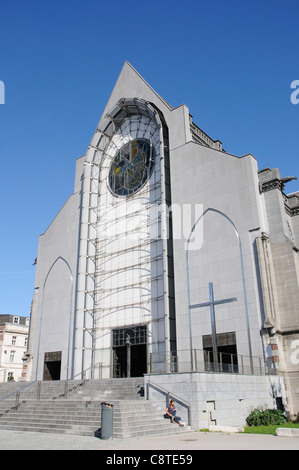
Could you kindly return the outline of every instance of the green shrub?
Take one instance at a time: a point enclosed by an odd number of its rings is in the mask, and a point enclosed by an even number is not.
[[[287,420],[284,415],[282,410],[273,410],[267,409],[263,411],[256,409],[247,417],[246,421],[248,426],[260,426],[279,425],[284,424]]]

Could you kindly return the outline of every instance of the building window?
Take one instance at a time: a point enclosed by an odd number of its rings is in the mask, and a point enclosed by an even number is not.
[[[27,347],[28,341],[28,337],[25,337],[24,344],[25,347]]]
[[[10,363],[13,363],[15,358],[15,351],[10,351],[10,355],[9,360]]]
[[[19,317],[18,316],[14,316],[13,319],[13,323],[15,324],[19,324]]]
[[[30,320],[27,316],[26,321],[26,326],[28,326],[30,321]]]
[[[12,345],[16,345],[16,341],[17,337],[15,336],[12,337],[12,342],[11,343]]]

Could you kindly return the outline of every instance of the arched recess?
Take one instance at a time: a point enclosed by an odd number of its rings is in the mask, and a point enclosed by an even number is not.
[[[89,147],[84,164],[84,173],[82,195],[82,217],[80,247],[80,268],[77,281],[83,292],[82,300],[76,309],[76,372],[88,371],[91,377],[99,362],[106,377],[111,373],[111,337],[106,334],[109,314],[109,328],[116,329],[123,325],[147,324],[148,330],[148,354],[156,355],[158,359],[176,348],[174,297],[167,294],[174,292],[173,282],[167,272],[173,272],[172,264],[172,251],[168,242],[163,250],[163,242],[166,238],[167,221],[165,205],[171,205],[168,145],[168,130],[159,111],[150,103],[138,98],[124,98],[119,101],[100,122]],[[147,182],[137,191],[126,196],[113,194],[109,179],[111,164],[116,155],[127,142],[138,138],[148,140],[155,156],[155,163],[151,170]],[[163,209],[155,221],[151,216],[150,210],[154,205]],[[131,258],[130,262],[122,264],[128,268],[124,279],[121,262],[126,256]],[[136,266],[144,273],[146,268],[147,275],[135,280]],[[146,295],[144,289],[135,287],[141,282],[150,285]],[[159,336],[152,333],[152,325],[159,324]],[[114,285],[110,285],[110,272],[118,271],[114,278]],[[134,223],[138,230],[134,235],[138,240],[134,241],[131,233]],[[158,243],[150,237],[154,232],[160,239]],[[121,227],[126,225],[130,229],[121,231]],[[146,257],[140,256],[147,249]],[[153,312],[150,320],[149,311]]]
[[[45,277],[42,294],[40,316],[36,376],[38,380],[43,378],[44,357],[45,353],[61,352],[61,379],[69,378],[71,354],[71,342],[72,334],[71,330],[72,326],[73,298],[73,274],[70,265],[63,257],[59,256],[52,264]]]
[[[253,371],[253,364],[252,347],[250,329],[246,285],[242,244],[239,232],[235,224],[230,217],[220,210],[213,208],[208,208],[198,217],[191,230],[186,245],[186,258],[187,278],[188,300],[189,326],[190,347],[191,363],[193,363],[193,359],[192,352],[193,348],[192,337],[192,327],[191,304],[190,281],[190,261],[189,257],[190,245],[196,229],[199,224],[203,222],[206,216],[213,213],[216,214],[226,221],[233,230],[234,235],[236,238],[238,249],[239,264],[241,273],[242,286],[244,305],[244,309],[248,346],[248,350],[250,361],[251,370]]]

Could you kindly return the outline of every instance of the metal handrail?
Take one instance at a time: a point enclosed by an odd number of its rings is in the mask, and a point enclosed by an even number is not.
[[[0,402],[3,401],[16,394],[20,394],[21,391],[37,383],[37,381],[33,381],[14,391],[4,397],[0,398]]]
[[[102,373],[103,363],[101,362],[96,363],[96,364],[89,367],[83,371],[81,371],[72,378],[71,380],[74,380],[76,376],[77,377],[81,375],[82,380],[85,380],[86,382],[86,375],[87,371],[92,370],[90,371],[94,372],[98,366],[99,368],[99,373],[100,377],[98,378],[102,378]]]
[[[81,379],[82,381],[78,384],[74,385],[70,390],[68,387],[69,379],[65,380],[64,392],[62,393],[57,397],[52,397],[52,400],[61,397],[67,398],[69,392],[73,392],[72,391],[80,386],[84,387],[87,380],[89,380],[90,379],[86,379],[86,372],[91,369],[95,370],[97,366],[98,367],[99,367],[100,374],[99,374],[101,379],[102,377],[102,362],[98,362],[98,363],[93,366],[92,366],[77,374],[70,380],[75,380],[75,376],[76,377],[81,375]]]
[[[29,383],[27,383],[23,386],[5,396],[0,398],[0,402],[7,400],[10,397],[15,396],[15,405],[3,413],[7,413],[13,409],[18,409],[20,405],[20,398],[21,392],[30,387],[37,384],[37,398],[39,401],[41,394],[41,381],[36,380]],[[100,362],[95,365],[95,366],[87,368],[87,369],[77,374],[72,380],[74,380],[78,375],[82,375],[82,382],[74,386],[70,390],[68,387],[69,379],[66,379],[65,382],[64,393],[60,394],[59,397],[63,397],[67,398],[67,394],[79,386],[84,386],[86,382],[86,372],[91,369],[95,369],[99,365],[100,373],[100,377],[102,374],[102,363]],[[52,400],[57,398],[55,395]],[[27,402],[24,399],[22,403]]]
[[[148,381],[146,385],[147,385],[146,390],[146,399],[149,400],[149,391],[150,387],[154,389],[158,392],[166,396],[167,403],[167,407],[171,398],[172,399],[186,408],[187,408],[188,422],[188,426],[192,427],[192,422],[191,405],[189,402],[182,398],[165,389],[159,385],[155,384],[150,381]]]
[[[18,410],[19,406],[21,405],[20,400],[20,394],[23,389],[28,388],[33,385],[38,381],[34,381],[27,384],[13,392],[0,399],[0,403],[1,402],[7,399],[11,396],[14,396],[15,394],[15,405],[11,407],[12,408],[6,410],[2,413],[0,414],[0,418],[4,414],[8,413],[13,410]],[[25,400],[21,403],[25,403],[27,401]]]
[[[165,365],[165,371],[173,373],[184,372],[203,372],[224,373],[266,375],[272,374],[276,375],[277,371],[276,370],[275,363],[273,358],[266,358],[262,356],[253,356],[252,358],[249,356],[231,353],[218,352],[219,357],[217,366],[213,361],[212,356],[213,352],[208,350],[200,349],[197,348],[192,350],[192,364],[190,361],[190,357],[185,356],[190,354],[190,350],[180,350],[174,355],[172,354],[162,359],[161,363]],[[151,352],[150,357],[150,373],[155,373],[153,366],[154,363]],[[198,360],[198,356],[200,356],[201,360]]]

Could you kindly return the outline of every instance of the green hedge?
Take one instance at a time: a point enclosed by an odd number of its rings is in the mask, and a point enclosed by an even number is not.
[[[283,424],[288,421],[287,420],[284,415],[282,410],[272,410],[268,409],[263,411],[256,409],[247,417],[246,421],[248,426],[260,426],[279,425]]]

